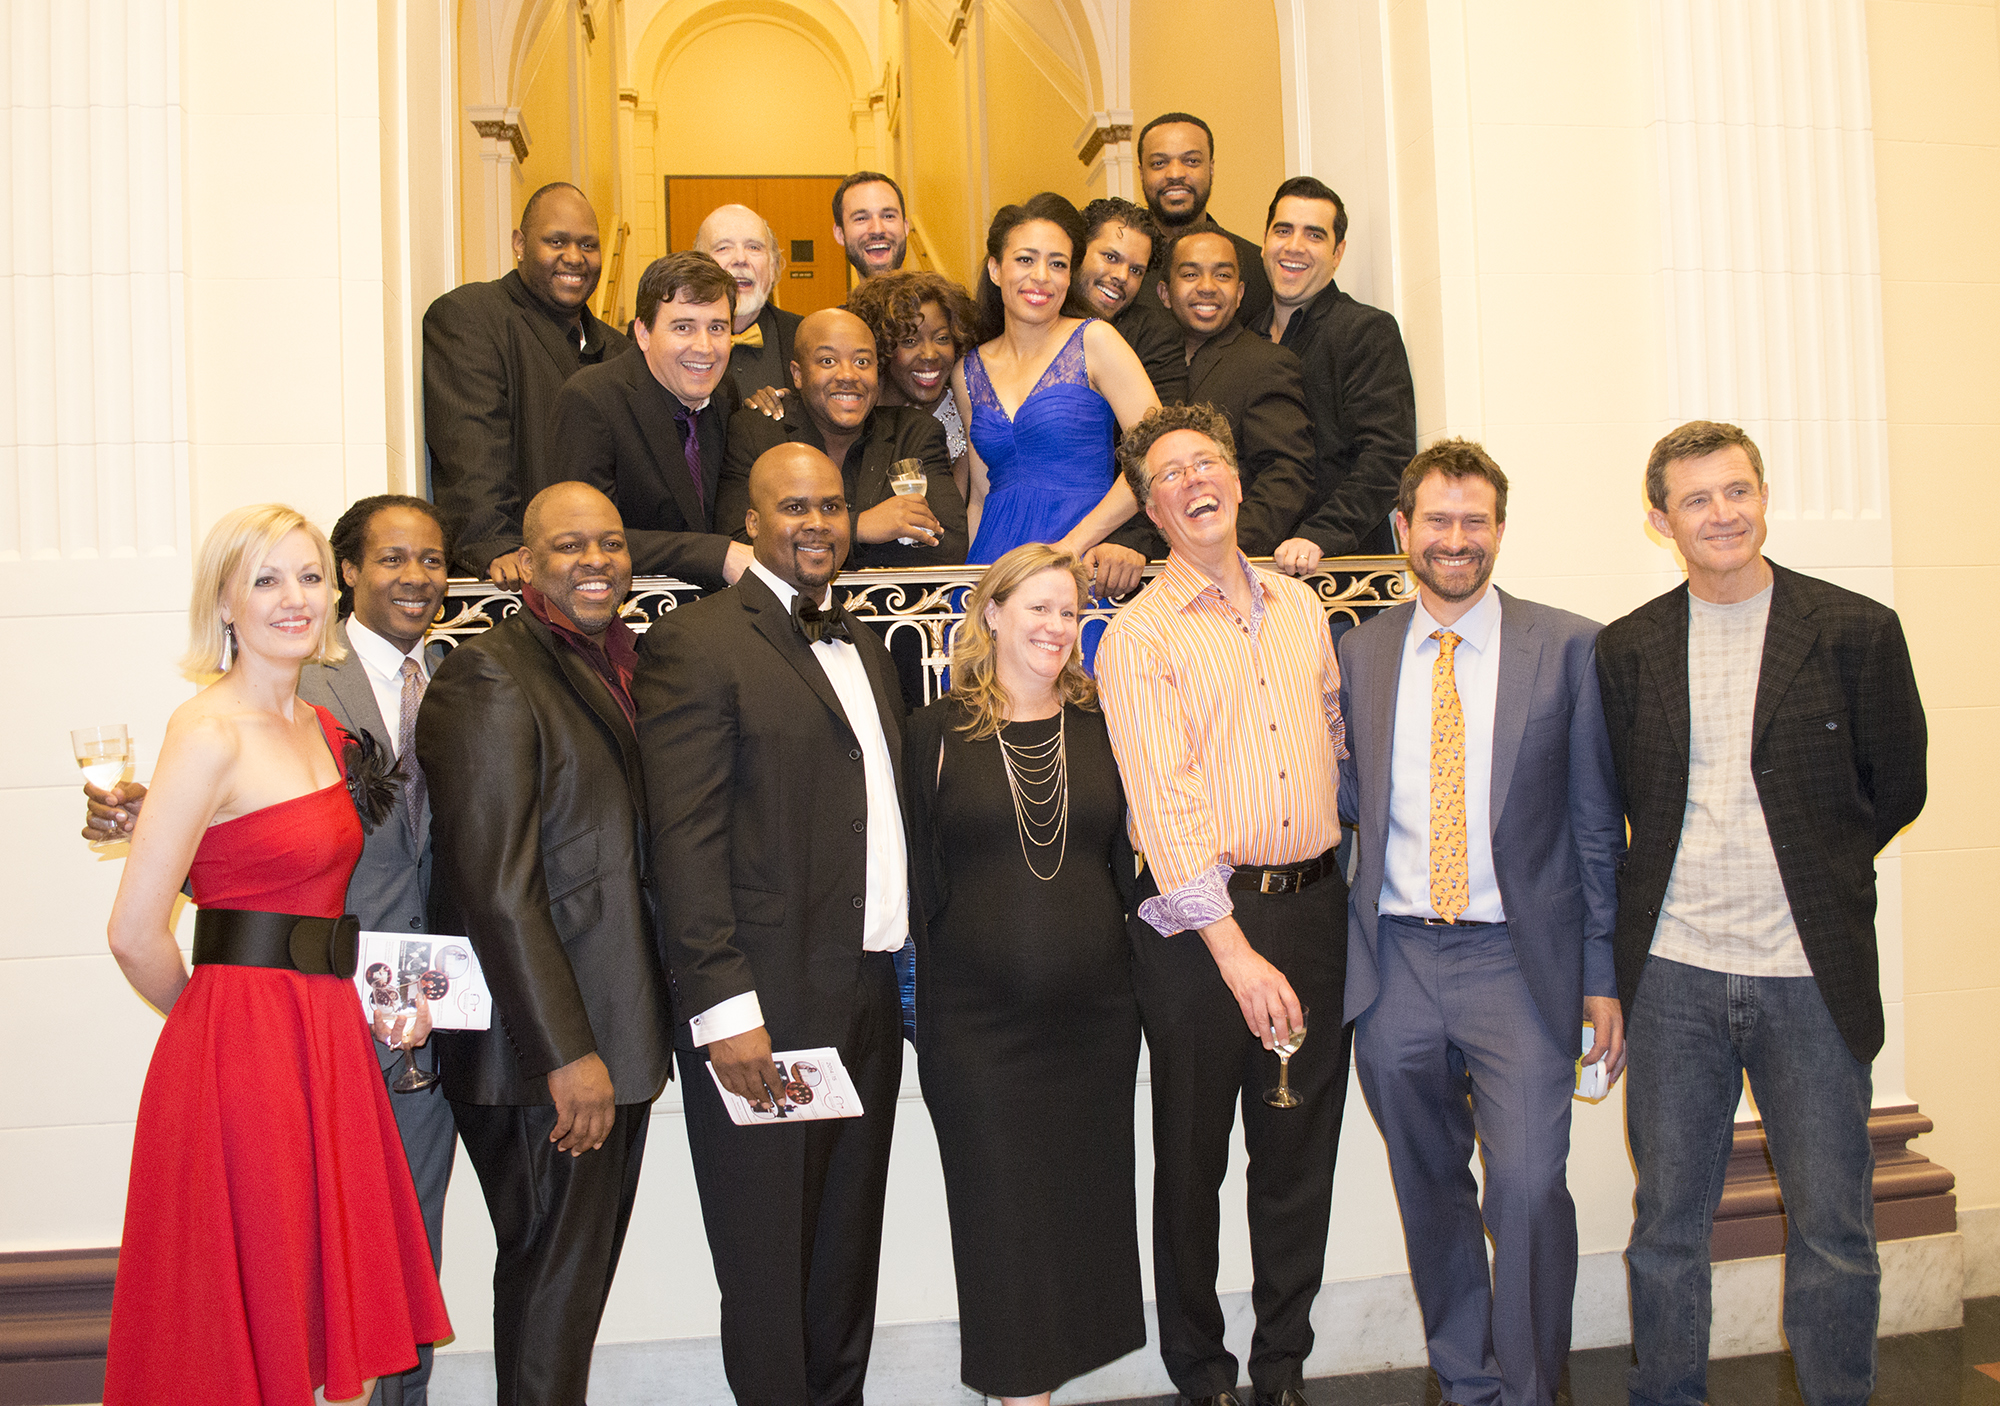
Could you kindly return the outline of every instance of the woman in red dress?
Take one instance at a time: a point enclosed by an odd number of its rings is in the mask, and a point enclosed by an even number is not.
[[[190,674],[221,676],[173,713],[108,927],[111,949],[133,988],[167,1016],[148,1071],[138,1115],[107,1362],[106,1406],[174,1400],[281,1405],[366,1399],[376,1378],[415,1366],[417,1344],[450,1336],[412,1183],[354,987],[329,958],[333,923],[281,925],[300,936],[269,942],[270,915],[339,919],[364,832],[344,779],[346,738],[331,715],[295,698],[302,663],[338,660],[331,553],[324,537],[291,508],[266,505],[236,510],[217,523],[202,547],[191,608]],[[171,924],[184,877],[202,911],[192,975],[184,968]]]

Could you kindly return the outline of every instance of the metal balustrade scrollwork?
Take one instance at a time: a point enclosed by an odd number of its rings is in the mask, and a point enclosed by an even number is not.
[[[952,627],[963,618],[962,601],[984,570],[983,566],[914,570],[864,570],[845,573],[835,583],[841,608],[875,628],[896,655],[920,658],[925,702],[935,698],[948,667]],[[1413,596],[1403,556],[1358,556],[1328,559],[1321,571],[1303,579],[1315,591],[1330,622],[1351,625]],[[449,645],[479,633],[521,608],[520,597],[514,592],[468,579],[454,579],[432,637]],[[620,614],[633,629],[643,631],[662,615],[705,594],[703,589],[668,577],[637,577]],[[1110,620],[1129,596],[1093,602],[1084,614],[1085,622]],[[1147,581],[1164,568],[1161,562],[1146,567]]]

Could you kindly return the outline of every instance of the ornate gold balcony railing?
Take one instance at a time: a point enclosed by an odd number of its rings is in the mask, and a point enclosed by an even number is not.
[[[896,655],[920,661],[925,702],[938,696],[940,679],[948,667],[951,629],[963,617],[962,601],[984,570],[981,566],[916,570],[864,570],[845,573],[835,581],[843,609],[873,625]],[[1351,625],[1412,596],[1403,556],[1358,556],[1328,559],[1321,571],[1303,579],[1317,592],[1330,624]],[[520,608],[519,595],[480,581],[453,580],[441,619],[432,635],[449,643],[477,634]],[[704,594],[702,589],[668,577],[638,577],[621,613],[633,629],[642,631],[663,614]],[[1094,602],[1085,612],[1085,621],[1109,621],[1126,598]],[[1163,566],[1155,563],[1145,570],[1149,581]]]

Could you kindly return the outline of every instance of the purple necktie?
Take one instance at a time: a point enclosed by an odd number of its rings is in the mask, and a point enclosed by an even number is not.
[[[682,449],[698,502],[705,506],[705,498],[696,418],[697,412],[682,405],[675,413],[675,421],[682,434]]]

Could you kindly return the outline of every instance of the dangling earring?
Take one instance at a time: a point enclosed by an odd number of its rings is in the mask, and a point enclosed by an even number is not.
[[[231,669],[236,651],[236,641],[232,622],[224,621],[224,635],[220,663],[220,672],[226,674]]]

